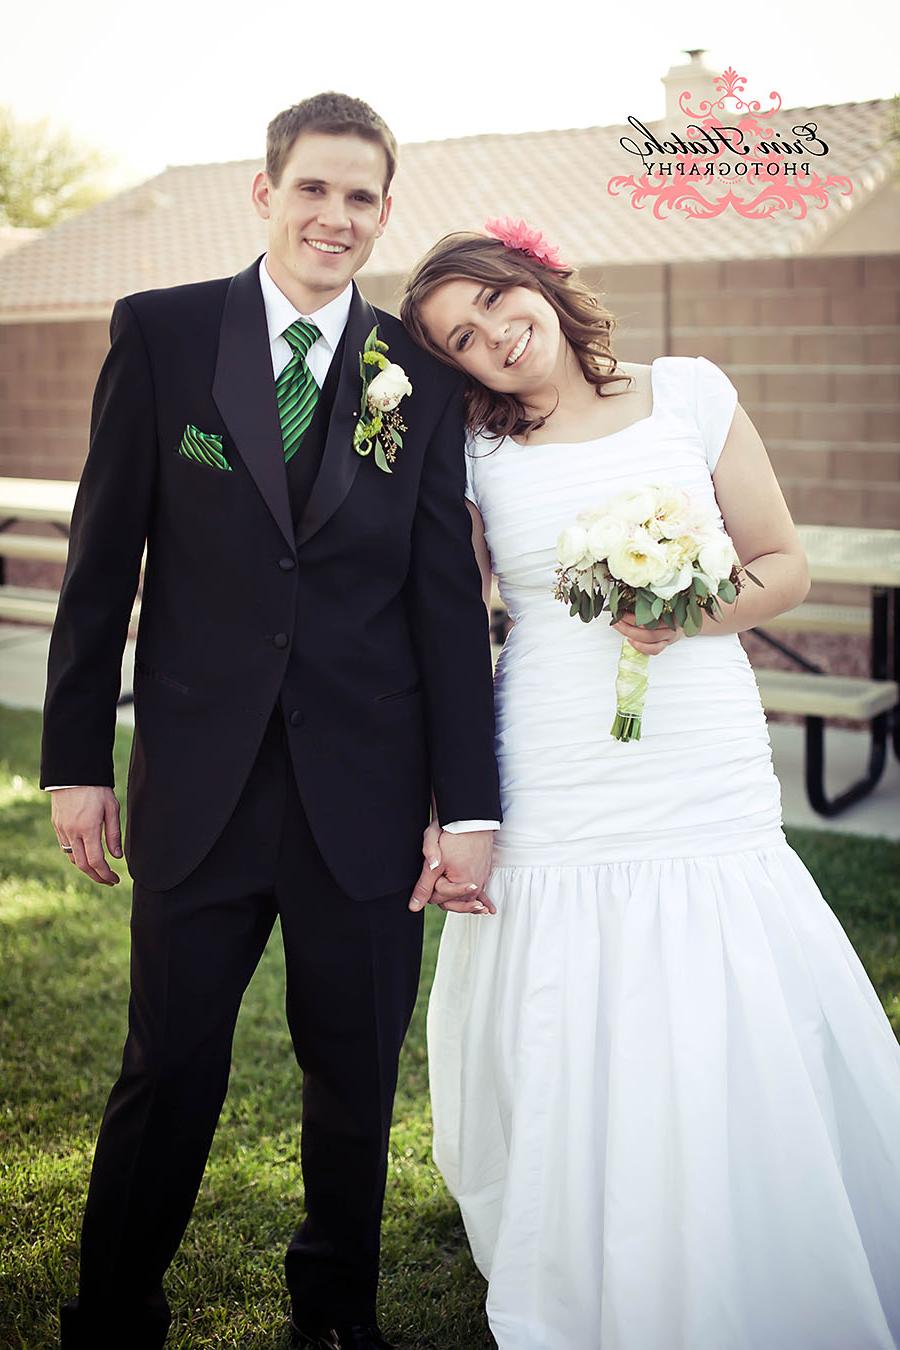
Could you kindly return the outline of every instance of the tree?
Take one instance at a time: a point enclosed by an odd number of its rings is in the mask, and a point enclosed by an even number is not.
[[[100,181],[100,172],[107,166],[104,157],[95,151],[81,146],[66,132],[54,130],[47,121],[28,123],[18,122],[9,108],[0,108],[0,224],[19,227],[42,227],[51,225],[100,200],[107,194]]]

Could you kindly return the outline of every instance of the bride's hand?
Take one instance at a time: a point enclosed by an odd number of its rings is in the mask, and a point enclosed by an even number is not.
[[[679,628],[673,630],[663,623],[651,626],[637,626],[634,621],[636,616],[632,613],[625,613],[612,627],[631,643],[636,650],[651,656],[657,655],[684,636],[683,630]]]

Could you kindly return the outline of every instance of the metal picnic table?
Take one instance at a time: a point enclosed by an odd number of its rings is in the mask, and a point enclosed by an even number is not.
[[[812,581],[861,585],[871,590],[871,633],[870,676],[873,681],[900,680],[900,530],[830,526],[801,526],[797,528],[808,562]],[[820,716],[806,716],[806,786],[810,803],[819,814],[832,817],[871,792],[880,780],[886,764],[888,744],[892,740],[894,752],[900,758],[900,718],[896,704],[871,719],[868,769],[863,778],[837,797],[829,800],[824,785],[824,719]],[[823,669],[759,628],[754,632],[810,674],[827,675]]]

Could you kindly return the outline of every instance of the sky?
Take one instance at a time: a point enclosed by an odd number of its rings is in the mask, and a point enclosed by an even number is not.
[[[776,90],[787,107],[890,97],[899,91],[900,5],[896,0],[858,0],[839,8],[840,24],[830,22],[821,0],[793,0],[781,5],[689,5],[667,0],[603,5],[561,0],[548,4],[491,0],[453,0],[433,7],[407,0],[325,0],[303,5],[277,0],[239,7],[221,0],[155,0],[153,5],[128,4],[118,0],[49,0],[15,8],[15,21],[6,17],[0,60],[0,100],[24,120],[46,118],[109,157],[109,181],[117,185],[144,179],[170,165],[260,157],[267,123],[277,111],[321,89],[336,88],[366,99],[384,116],[401,143],[466,135],[622,123],[630,114],[648,122],[665,114],[662,76],[692,48],[706,48],[706,63],[719,71],[731,65],[748,78],[747,94],[763,101]]]

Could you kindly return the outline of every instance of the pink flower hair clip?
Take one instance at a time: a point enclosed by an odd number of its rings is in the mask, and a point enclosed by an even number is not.
[[[522,219],[514,220],[510,217],[488,219],[484,224],[484,228],[488,235],[500,241],[505,247],[520,251],[533,258],[545,266],[555,270],[569,270],[561,260],[556,246],[549,243],[540,231],[531,227]]]

